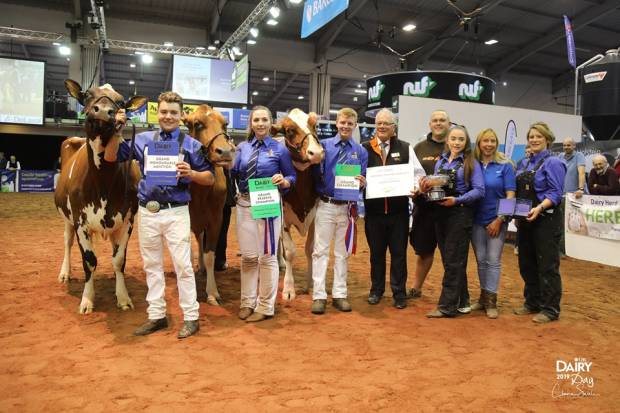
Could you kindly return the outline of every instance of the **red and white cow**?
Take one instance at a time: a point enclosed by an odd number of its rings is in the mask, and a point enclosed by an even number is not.
[[[296,249],[291,234],[291,228],[295,227],[301,235],[306,237],[305,252],[307,260],[306,283],[304,292],[309,291],[312,280],[312,254],[314,235],[314,219],[316,211],[316,203],[318,196],[314,187],[312,172],[310,166],[320,163],[324,156],[324,151],[317,137],[315,128],[317,120],[316,113],[307,114],[297,108],[290,111],[286,118],[273,127],[272,134],[280,133],[284,135],[286,146],[289,150],[297,173],[297,181],[293,188],[283,198],[283,231],[282,236],[284,257],[286,269],[283,286],[282,297],[286,300],[294,299],[296,295],[294,283],[293,264],[296,254]]]
[[[195,235],[200,248],[199,257],[199,272],[207,274],[206,290],[208,304],[218,305],[221,301],[214,275],[214,256],[223,219],[223,210],[227,193],[227,185],[224,168],[231,169],[235,150],[234,145],[226,133],[226,121],[222,114],[205,104],[200,106],[192,113],[184,116],[183,120],[191,135],[203,144],[205,155],[214,168],[215,182],[213,186],[190,184],[191,200],[189,207],[192,231]]]
[[[137,187],[140,177],[139,166],[134,162],[106,162],[103,158],[106,145],[113,139],[121,139],[115,118],[119,109],[134,110],[146,104],[147,97],[135,96],[127,101],[109,85],[94,87],[84,92],[78,83],[72,80],[66,80],[65,85],[70,94],[84,106],[86,138],[72,137],[65,140],[61,147],[61,162],[62,168],[55,193],[55,205],[65,220],[64,239],[65,250],[63,263],[58,278],[59,282],[67,282],[71,276],[70,253],[74,238],[78,239],[85,275],[85,285],[78,311],[83,314],[92,313],[94,306],[94,276],[97,265],[97,260],[92,240],[97,236],[110,239],[113,250],[113,266],[116,278],[116,294],[118,307],[124,310],[134,307],[125,286],[124,273],[127,244],[132,231],[134,216],[138,208]]]

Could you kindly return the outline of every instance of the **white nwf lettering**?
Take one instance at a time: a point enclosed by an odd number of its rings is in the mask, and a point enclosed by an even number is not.
[[[576,373],[585,372],[589,372],[592,365],[592,362],[581,361],[577,361],[573,363],[567,362],[560,360],[556,360],[556,370],[558,373],[563,372],[569,372]]]
[[[320,12],[321,12],[330,4],[335,0],[315,0],[313,3],[312,7],[312,11],[313,17]]]
[[[406,82],[403,86],[403,95],[414,96],[428,96],[430,91],[436,84],[430,77],[424,76],[420,81],[412,82]]]
[[[459,95],[461,99],[470,98],[468,99],[478,100],[484,88],[481,84],[479,80],[476,80],[473,84],[469,84],[461,83],[459,86]]]

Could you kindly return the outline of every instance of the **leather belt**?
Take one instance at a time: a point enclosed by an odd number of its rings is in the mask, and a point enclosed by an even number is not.
[[[149,208],[150,204],[148,207],[149,202],[154,202],[152,201],[147,202],[141,201],[139,201],[139,205],[148,209],[152,212],[157,212],[161,210],[179,207],[188,205],[188,203],[186,202],[172,202],[162,203],[155,201],[159,205],[155,209],[157,210],[151,210],[154,208]]]
[[[338,205],[344,205],[349,203],[349,201],[341,200],[337,200],[333,198],[324,195],[320,195],[320,199],[324,202],[333,204]]]

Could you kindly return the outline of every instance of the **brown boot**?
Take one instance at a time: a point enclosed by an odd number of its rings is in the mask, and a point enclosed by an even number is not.
[[[485,305],[486,313],[487,317],[491,319],[495,319],[498,317],[497,302],[497,293],[490,292],[486,292],[486,300]]]
[[[487,291],[482,289],[480,291],[480,296],[477,302],[471,305],[471,309],[472,311],[483,310],[485,309],[485,305],[487,293]]]

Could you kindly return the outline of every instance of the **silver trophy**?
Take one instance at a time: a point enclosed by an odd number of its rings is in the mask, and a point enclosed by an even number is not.
[[[445,191],[444,186],[447,185],[449,179],[448,175],[439,174],[435,175],[430,175],[426,177],[426,181],[433,187],[426,195],[427,199],[430,201],[439,201],[445,198]]]

